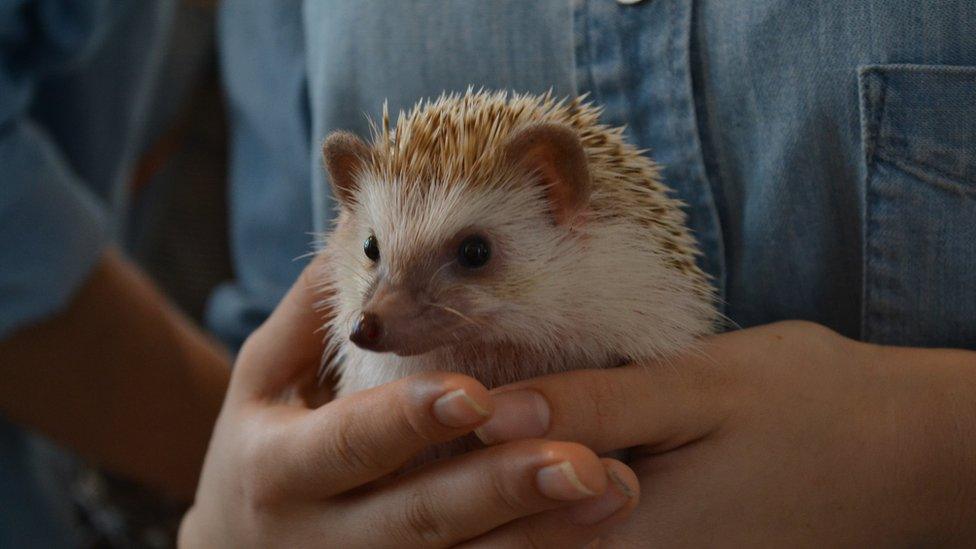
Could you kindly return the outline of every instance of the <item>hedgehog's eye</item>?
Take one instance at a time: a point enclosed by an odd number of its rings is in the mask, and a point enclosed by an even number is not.
[[[379,261],[380,253],[378,246],[378,242],[375,235],[370,235],[364,242],[363,247],[365,255],[373,262]]]
[[[489,261],[491,254],[491,248],[489,242],[481,236],[470,236],[460,243],[458,254],[458,261],[464,267],[472,269],[478,268],[483,266]]]

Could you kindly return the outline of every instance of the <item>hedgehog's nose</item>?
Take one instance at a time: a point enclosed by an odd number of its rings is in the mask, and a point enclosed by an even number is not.
[[[368,350],[376,350],[380,341],[383,332],[382,325],[378,316],[372,313],[364,312],[356,322],[350,335],[350,339],[353,343],[362,348]]]

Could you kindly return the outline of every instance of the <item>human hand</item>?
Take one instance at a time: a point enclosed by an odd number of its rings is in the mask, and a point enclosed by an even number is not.
[[[211,442],[194,505],[184,518],[180,533],[181,547],[444,547],[466,542],[471,546],[560,547],[584,544],[627,516],[637,503],[638,482],[632,470],[618,461],[599,458],[593,451],[576,443],[535,440],[518,441],[440,461],[395,478],[389,476],[430,445],[467,434],[491,415],[494,405],[486,388],[470,377],[441,373],[413,377],[314,407],[307,397],[323,347],[315,329],[322,324],[312,306],[316,295],[304,274],[268,321],[244,344]]]
[[[810,322],[784,322],[712,337],[699,352],[669,362],[554,375],[498,389],[495,400],[498,413],[478,430],[482,437],[494,442],[540,436],[583,443],[598,452],[636,446],[632,465],[642,480],[642,501],[632,518],[604,539],[602,546],[863,546],[974,545],[976,536],[976,352],[896,348],[857,343]],[[540,403],[549,409],[549,421],[527,421]]]

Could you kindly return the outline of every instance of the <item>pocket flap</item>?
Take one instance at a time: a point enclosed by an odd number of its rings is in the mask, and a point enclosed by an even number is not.
[[[961,66],[907,65],[868,65],[857,68],[862,104],[862,130],[866,139],[865,152],[870,165],[875,155],[888,161],[911,163],[916,170],[928,175],[927,179],[936,179],[967,183],[973,186],[968,190],[976,190],[976,67]]]

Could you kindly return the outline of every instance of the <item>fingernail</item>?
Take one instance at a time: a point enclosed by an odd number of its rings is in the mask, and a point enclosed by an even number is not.
[[[636,496],[637,488],[631,486],[611,469],[607,469],[607,474],[609,481],[607,490],[598,498],[592,501],[581,504],[571,510],[570,520],[574,523],[580,525],[591,525],[596,524],[610,517],[626,505],[630,500]]]
[[[536,391],[530,390],[519,390],[499,393],[492,396],[496,408],[490,420],[474,431],[484,444],[488,445],[503,441],[540,437],[549,430],[550,412],[548,403],[542,395]]]
[[[577,500],[597,495],[581,482],[572,464],[568,460],[545,467],[539,470],[536,475],[537,486],[541,493],[547,497],[558,500]]]
[[[488,409],[474,400],[464,389],[457,389],[443,395],[435,401],[432,408],[434,417],[443,425],[454,428],[473,425],[487,418],[490,414]]]
[[[630,487],[625,480],[620,477],[614,469],[607,469],[607,476],[610,480],[611,485],[618,490],[629,499],[637,496],[637,490]]]

